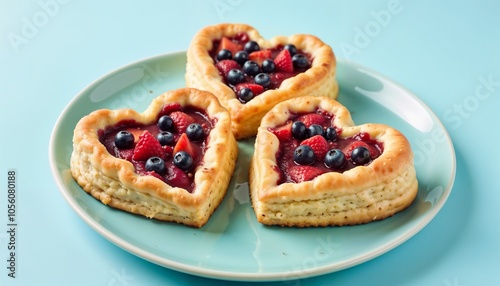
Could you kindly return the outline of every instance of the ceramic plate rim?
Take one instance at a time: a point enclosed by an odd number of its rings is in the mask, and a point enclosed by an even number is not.
[[[106,239],[125,250],[148,261],[170,269],[189,274],[211,278],[239,281],[264,281],[283,280],[284,275],[288,277],[296,277],[297,271],[283,271],[263,273],[252,273],[217,270],[181,263],[146,251],[114,234],[92,218],[76,201],[74,197],[67,190],[55,161],[55,152],[56,136],[63,123],[61,119],[65,117],[70,108],[78,99],[86,94],[95,84],[103,81],[115,74],[137,64],[162,58],[167,58],[185,55],[185,51],[175,51],[177,52],[166,53],[138,60],[111,71],[98,78],[89,84],[70,100],[58,117],[50,137],[49,146],[49,161],[51,171],[59,191],[70,206],[84,222]],[[426,104],[412,92],[398,83],[376,71],[354,62],[342,59],[337,59],[337,64],[353,66],[364,71],[368,71],[370,74],[393,84],[417,101],[429,114],[435,123],[444,131],[447,144],[452,156],[451,169],[452,173],[450,179],[439,200],[427,212],[414,227],[374,249],[358,255],[346,261],[341,261],[309,269],[301,269],[299,277],[304,278],[339,271],[365,262],[381,255],[395,248],[412,237],[426,226],[439,212],[449,197],[455,180],[456,168],[456,156],[452,141],[442,122]]]

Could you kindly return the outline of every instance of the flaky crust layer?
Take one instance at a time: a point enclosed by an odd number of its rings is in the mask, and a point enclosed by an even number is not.
[[[295,226],[300,227],[361,224],[386,218],[407,208],[416,197],[418,186],[413,160],[413,155],[409,142],[403,134],[389,126],[378,124],[354,125],[348,110],[335,100],[318,97],[302,97],[280,103],[263,118],[256,137],[255,148],[249,171],[249,181],[252,204],[258,221],[268,225]],[[302,113],[313,112],[319,107],[335,115],[334,125],[343,128],[340,137],[346,138],[362,132],[369,133],[371,137],[383,143],[384,149],[381,155],[366,166],[358,166],[343,173],[331,172],[323,174],[310,181],[299,183],[285,183],[278,185],[279,175],[275,170],[277,168],[276,156],[279,146],[279,139],[267,129],[279,126],[286,122],[292,113]]]
[[[224,196],[235,166],[238,151],[236,141],[230,129],[230,116],[226,109],[221,106],[215,97],[209,92],[188,88],[184,88],[167,92],[154,99],[149,107],[142,114],[130,109],[110,110],[98,110],[82,118],[75,127],[73,141],[73,151],[71,159],[71,171],[74,178],[83,189],[106,205],[129,212],[160,220],[176,222],[195,227],[203,226],[220,203]],[[99,141],[98,132],[121,121],[133,119],[140,124],[150,124],[156,122],[157,116],[164,105],[172,102],[177,102],[184,106],[194,106],[206,111],[209,118],[214,119],[215,124],[208,137],[207,148],[201,164],[195,171],[194,179],[195,187],[192,193],[181,188],[173,187],[152,176],[141,176],[136,173],[132,164],[125,160],[114,157],[108,152],[103,144]]]
[[[325,44],[318,38],[312,35],[299,34],[290,36],[276,36],[269,40],[264,39],[253,27],[243,24],[220,24],[203,28],[194,36],[187,52],[186,81],[187,86],[207,90],[215,94],[223,106],[229,110],[232,118],[232,130],[237,140],[255,135],[261,119],[270,109],[278,103],[288,99],[307,95],[314,96],[321,94],[335,99],[338,94],[338,85],[335,79],[336,65],[335,56],[330,46]],[[213,40],[220,39],[224,36],[231,37],[240,32],[246,32],[250,39],[256,41],[261,48],[270,48],[280,45],[293,44],[299,49],[311,54],[313,61],[311,66],[307,71],[287,80],[283,81],[279,89],[266,91],[245,104],[240,102],[231,88],[224,83],[208,52],[213,49]]]

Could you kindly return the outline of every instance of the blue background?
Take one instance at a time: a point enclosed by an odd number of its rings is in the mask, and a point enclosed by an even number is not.
[[[301,280],[269,283],[280,285],[498,285],[500,278],[500,190],[496,163],[500,161],[498,118],[500,90],[500,2],[494,1],[325,1],[260,1],[252,0],[168,1],[99,1],[59,0],[22,1],[0,0],[0,11],[0,186],[0,285],[184,285],[189,284],[220,285],[224,282],[175,272],[147,262],[119,248],[96,233],[77,216],[59,193],[49,170],[48,147],[51,132],[60,113],[77,93],[99,77],[125,64],[156,55],[186,49],[193,35],[203,26],[223,22],[242,22],[255,26],[264,37],[302,33],[314,34],[332,46],[338,58],[349,59],[378,71],[410,89],[432,109],[445,125],[454,143],[457,160],[456,181],[451,195],[439,214],[419,233],[397,248],[364,264],[331,274]],[[18,266],[16,279],[7,278],[8,239],[7,228],[7,172],[10,168],[17,171]]]

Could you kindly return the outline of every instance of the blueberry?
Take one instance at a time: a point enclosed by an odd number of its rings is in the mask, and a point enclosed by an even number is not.
[[[294,68],[301,69],[303,69],[308,68],[310,64],[309,61],[305,55],[301,54],[296,54],[292,57],[292,61]]]
[[[317,124],[311,124],[307,130],[307,135],[308,137],[312,137],[316,135],[319,135],[323,136],[324,132],[323,127]]]
[[[254,98],[255,95],[254,94],[250,88],[243,88],[239,90],[237,95],[240,100],[240,101],[244,102],[244,103],[249,101]]]
[[[239,51],[235,54],[234,59],[238,64],[242,65],[248,60],[248,56],[249,54],[245,51]]]
[[[305,139],[307,136],[307,128],[305,124],[303,122],[299,121],[296,121],[292,123],[292,131],[291,129],[292,135],[293,137],[300,140],[301,139]]]
[[[171,117],[167,115],[164,115],[160,117],[157,124],[159,129],[162,131],[170,131],[172,128],[174,123]]]
[[[326,154],[324,160],[325,165],[329,168],[336,169],[340,169],[344,166],[346,161],[344,153],[341,150],[337,149],[330,149]]]
[[[232,69],[228,72],[227,79],[230,84],[231,84],[235,85],[244,81],[245,77],[244,73],[241,70],[237,69]]]
[[[133,134],[128,131],[123,130],[116,133],[114,143],[115,141],[115,146],[120,149],[128,149],[133,147],[135,139]]]
[[[270,73],[274,72],[275,68],[275,64],[273,60],[267,59],[262,62],[262,68],[261,66],[262,71],[266,73]]]
[[[264,87],[265,88],[269,87],[271,83],[271,80],[268,74],[264,73],[260,73],[255,76],[254,81],[255,83],[260,85]]]
[[[172,133],[168,131],[161,131],[161,132],[157,134],[156,138],[160,143],[162,146],[167,145],[173,145],[175,139],[173,133]]]
[[[179,151],[174,155],[173,160],[174,165],[182,170],[186,171],[192,168],[193,163],[193,159],[187,152],[183,151]]]
[[[186,134],[189,139],[193,141],[197,141],[202,140],[205,136],[204,131],[201,125],[197,123],[193,123],[189,125],[188,126],[186,130]]]
[[[325,131],[324,135],[325,139],[332,141],[336,141],[338,137],[336,130],[334,127],[328,127]]]
[[[295,55],[297,53],[297,49],[295,45],[291,44],[287,44],[282,48],[289,51],[291,56]]]
[[[232,52],[229,50],[225,49],[221,49],[217,54],[216,58],[219,62],[220,61],[228,59],[232,59]]]
[[[310,146],[306,145],[299,145],[294,151],[294,160],[297,164],[302,165],[309,165],[313,163],[314,163],[314,154],[313,150]]]
[[[167,169],[166,168],[164,160],[159,157],[158,157],[155,156],[148,159],[145,164],[145,169],[148,171],[153,171],[159,174],[159,175],[163,175],[166,174]]]
[[[354,149],[351,154],[351,159],[353,162],[354,163],[358,165],[363,165],[369,162],[370,160],[370,153],[368,149],[365,147],[361,146]]]
[[[253,76],[259,73],[260,72],[260,68],[258,64],[256,62],[249,60],[243,64],[243,71],[247,74],[251,76]]]
[[[248,41],[244,46],[244,50],[249,54],[255,51],[261,50],[257,42],[253,41]]]

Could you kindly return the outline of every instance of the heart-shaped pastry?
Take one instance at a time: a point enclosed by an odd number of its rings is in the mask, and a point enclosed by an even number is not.
[[[167,92],[155,98],[147,109],[142,114],[130,109],[108,110],[97,110],[82,118],[78,123],[74,131],[71,170],[73,176],[82,188],[104,204],[129,212],[164,221],[170,221],[196,227],[203,226],[223,199],[235,166],[238,151],[236,141],[231,131],[230,114],[211,93],[189,88],[184,88]]]
[[[336,65],[336,59],[331,47],[312,35],[299,34],[290,36],[276,36],[269,40],[264,39],[253,27],[242,24],[220,24],[203,28],[194,36],[187,52],[186,81],[187,86],[209,91],[216,95],[223,106],[229,110],[232,120],[232,130],[237,140],[255,135],[261,119],[270,109],[278,103],[288,99],[307,95],[312,96],[320,94],[333,98],[337,98],[338,86],[335,79]]]
[[[250,166],[249,181],[252,204],[258,221],[268,225],[295,226],[299,227],[361,224],[386,218],[407,208],[416,197],[418,186],[411,147],[405,136],[400,132],[386,125],[376,124],[354,125],[348,110],[335,100],[321,97],[301,97],[282,102],[265,115],[259,128],[255,144],[255,150]]]

